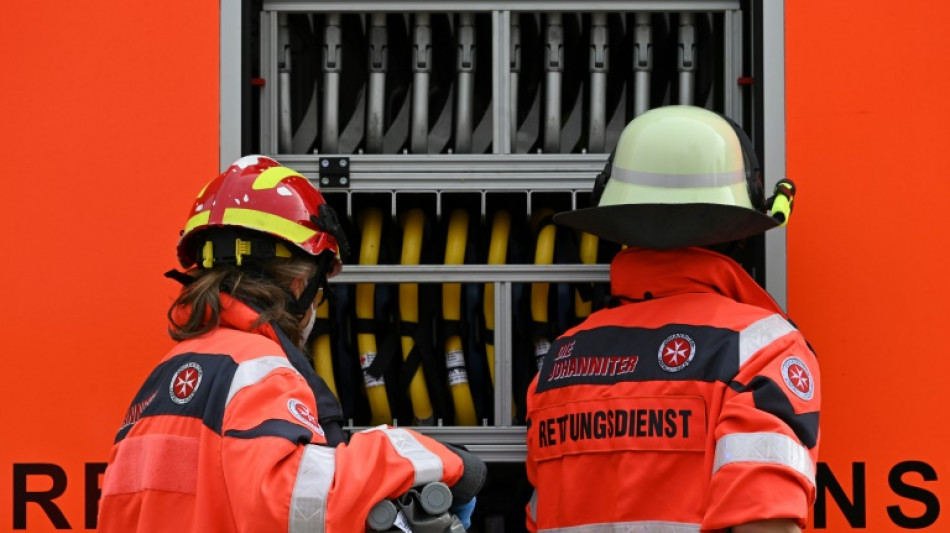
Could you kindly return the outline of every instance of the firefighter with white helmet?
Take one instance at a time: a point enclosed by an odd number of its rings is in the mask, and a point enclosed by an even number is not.
[[[607,532],[798,532],[815,497],[815,474],[819,437],[819,371],[815,354],[781,308],[731,256],[742,250],[744,239],[784,224],[790,213],[795,187],[787,180],[780,181],[772,198],[765,199],[761,173],[749,140],[738,126],[714,112],[691,106],[667,106],[645,112],[627,125],[605,170],[596,180],[593,207],[556,214],[555,222],[626,246],[611,262],[611,304],[563,334],[552,345],[528,393],[527,475],[537,491],[526,509],[530,531]]]
[[[313,323],[315,299],[328,290],[327,279],[339,272],[345,239],[331,207],[305,177],[265,156],[243,157],[205,187],[192,205],[178,246],[178,259],[186,271],[168,273],[184,285],[168,313],[170,335],[178,342],[154,368],[137,393],[116,436],[103,481],[99,520],[99,531],[235,532],[240,531],[343,532],[363,531],[373,505],[431,483],[451,485],[456,508],[466,522],[484,478],[484,465],[474,456],[407,429],[381,426],[345,437],[339,403],[300,349]]]

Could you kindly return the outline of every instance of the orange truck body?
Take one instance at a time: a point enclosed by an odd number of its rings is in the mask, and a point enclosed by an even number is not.
[[[174,247],[193,197],[219,169],[219,2],[92,2],[17,2],[6,7],[0,41],[3,181],[0,208],[5,252],[1,261],[4,407],[0,410],[0,530],[89,530],[93,527],[102,467],[130,398],[155,361],[172,345],[165,332],[165,313],[178,287],[161,274],[176,265]],[[939,414],[950,398],[944,377],[950,374],[950,358],[943,354],[950,294],[948,222],[940,208],[948,173],[939,154],[947,153],[950,73],[942,64],[942,52],[950,48],[950,4],[920,0],[885,2],[786,1],[786,172],[800,185],[796,211],[787,233],[787,309],[819,355],[823,378],[822,442],[819,460],[819,499],[810,522],[810,530],[896,532],[913,528],[946,532],[950,519],[940,509],[950,504],[950,420]],[[23,494],[48,493],[48,505],[23,500]]]

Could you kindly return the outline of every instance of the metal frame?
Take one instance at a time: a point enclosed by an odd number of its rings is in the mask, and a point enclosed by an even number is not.
[[[522,1],[496,1],[474,0],[465,2],[438,0],[418,0],[394,3],[387,1],[366,2],[358,1],[351,2],[311,0],[271,0],[264,2],[263,10],[304,12],[315,11],[358,12],[383,11],[395,11],[402,12],[425,11],[457,12],[462,11],[484,12],[489,11],[538,11],[553,12],[562,11],[661,11],[665,12],[680,11],[723,11],[739,9],[740,0],[604,0],[594,3],[574,0]]]
[[[442,192],[481,194],[484,215],[486,194],[524,191],[530,213],[532,192],[563,192],[571,195],[571,207],[577,206],[577,196],[589,192],[592,176],[602,168],[606,154],[512,154],[512,140],[508,122],[511,109],[510,42],[512,13],[524,11],[725,12],[724,79],[737,79],[742,73],[743,14],[738,0],[610,0],[594,3],[562,0],[536,1],[432,1],[384,2],[297,0],[264,0],[261,18],[262,76],[275,83],[262,89],[261,152],[278,154],[276,124],[277,61],[271,61],[277,47],[277,13],[317,11],[328,12],[492,12],[493,114],[493,155],[354,155],[350,157],[351,180],[348,189],[325,188],[326,194],[346,194],[347,211],[352,212],[353,194],[390,192],[394,214],[400,194],[435,193],[439,210]],[[518,265],[349,266],[333,283],[374,283],[427,282],[495,283],[496,390],[511,390],[511,292],[513,283],[550,282],[606,282],[610,276],[606,265]],[[767,191],[785,174],[784,0],[762,0],[764,72],[759,73],[765,87],[763,140]],[[222,170],[241,155],[241,41],[242,0],[221,0],[220,129],[219,165]],[[504,425],[513,403],[509,394],[496,394],[494,400],[495,426],[414,427],[421,432],[463,443],[486,460],[500,462],[522,461],[525,454],[525,427]],[[773,230],[766,235],[766,287],[783,309],[787,304],[785,230]],[[279,154],[280,159],[319,185],[321,155]],[[727,83],[724,104],[725,114],[742,123],[742,91]]]
[[[731,39],[726,49],[728,57],[723,66],[725,80],[736,80],[742,75],[741,68],[743,61],[742,37],[743,13],[738,10],[726,12],[724,19],[724,33],[727,39]],[[738,90],[734,90],[725,94],[724,103],[724,113],[738,123],[743,123],[742,92]]]
[[[786,176],[785,85],[785,56],[784,41],[785,35],[784,0],[762,0],[763,18],[763,74],[764,94],[763,101],[763,141],[765,166],[764,170],[766,191],[771,191],[777,181]],[[766,232],[765,239],[766,256],[765,267],[766,288],[780,306],[787,311],[787,248],[785,227]]]
[[[619,0],[598,2],[595,6],[585,2],[553,0],[549,2],[525,1],[501,2],[473,1],[463,3],[432,0],[400,3],[398,10],[403,12],[422,11],[493,11],[494,40],[492,50],[495,68],[493,91],[494,112],[493,135],[493,152],[510,153],[511,134],[504,126],[510,111],[510,105],[506,96],[510,88],[509,48],[501,45],[510,39],[511,12],[541,9],[549,11],[726,11],[726,35],[733,40],[726,43],[726,51],[731,60],[725,62],[725,79],[737,78],[734,65],[741,64],[741,13],[738,0]],[[241,155],[241,25],[241,0],[220,0],[220,97],[221,101],[219,166],[221,170]],[[389,11],[397,9],[389,2],[337,2],[305,0],[264,1],[265,12],[318,11],[363,12],[374,10]],[[771,31],[777,24],[767,22],[769,30],[766,34],[766,45],[766,54],[781,54],[781,61],[766,62],[766,80],[774,77],[784,84],[784,50],[781,40],[784,33]],[[262,57],[269,57],[276,38],[276,20],[269,22],[265,19],[262,24]],[[739,122],[742,118],[739,91],[732,91],[725,99],[725,113]],[[778,20],[777,27],[783,28],[784,0],[776,2],[762,2],[766,17]],[[262,132],[273,128],[265,109],[261,121]],[[767,92],[767,98],[778,99],[784,107],[784,85],[780,96]],[[276,80],[277,73],[275,64],[264,76]],[[269,151],[277,154],[276,136],[270,135],[275,145]],[[276,117],[276,107],[269,114]],[[773,47],[777,52],[768,52]],[[784,162],[784,147],[781,155]]]
[[[281,160],[321,187],[326,195],[346,194],[346,215],[353,215],[353,196],[363,193],[382,193],[392,195],[392,216],[397,214],[397,199],[400,194],[430,193],[436,195],[436,216],[442,216],[441,195],[445,193],[471,193],[481,195],[481,216],[486,214],[486,199],[489,194],[524,192],[527,196],[527,215],[532,213],[532,193],[569,193],[571,209],[576,208],[578,195],[590,194],[591,177],[603,168],[607,154],[554,154],[544,157],[527,154],[507,154],[500,158],[494,154],[466,155],[365,155],[353,158],[349,164],[351,175],[359,175],[359,180],[350,179],[347,188],[327,188],[328,178],[321,178],[319,173],[323,157],[297,154],[282,156]]]
[[[510,20],[512,12],[541,10],[547,12],[579,11],[595,13],[618,11],[629,12],[652,11],[675,12],[705,11],[725,13],[726,27],[724,47],[726,55],[732,60],[723,62],[725,79],[736,79],[739,73],[734,65],[741,64],[742,54],[741,14],[738,0],[647,1],[639,0],[597,2],[593,5],[584,2],[568,1],[540,2],[495,2],[477,1],[461,3],[457,2],[417,1],[397,5],[386,2],[338,2],[305,0],[264,1],[261,22],[261,72],[265,80],[277,80],[279,76],[276,56],[278,45],[278,14],[290,12],[359,12],[386,11],[413,12],[426,11],[449,12],[492,12],[493,39],[492,48],[493,67],[492,150],[494,154],[512,154],[512,140],[509,125],[511,105],[507,96],[511,90],[510,51],[508,44],[511,36]],[[260,141],[262,153],[280,154],[277,131],[279,116],[276,94],[277,81],[263,85],[261,93]],[[738,87],[726,84],[725,112],[735,120],[741,120],[741,96]],[[549,157],[556,154],[536,154],[535,157]],[[240,49],[239,40],[237,46],[231,43],[232,48]],[[228,115],[222,106],[222,117]],[[240,0],[223,0],[232,3]]]
[[[220,106],[219,121],[219,170],[224,171],[230,163],[241,157],[241,138],[242,120],[241,105],[242,63],[241,56],[242,0],[220,0],[220,25],[219,36],[220,44],[219,89]]]

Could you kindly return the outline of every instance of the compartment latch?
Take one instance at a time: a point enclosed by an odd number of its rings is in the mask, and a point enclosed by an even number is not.
[[[349,188],[350,180],[350,164],[349,157],[321,157],[319,165],[319,182],[320,188]]]

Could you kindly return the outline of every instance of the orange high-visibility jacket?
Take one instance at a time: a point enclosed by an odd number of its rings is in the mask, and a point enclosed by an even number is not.
[[[206,335],[179,343],[150,374],[131,405],[113,447],[103,481],[99,520],[100,532],[258,532],[269,531],[347,533],[363,531],[369,510],[379,501],[401,495],[411,488],[440,480],[452,486],[463,474],[462,459],[436,441],[407,429],[380,427],[354,434],[348,443],[328,446],[314,391],[303,374],[309,369],[302,353],[290,344],[280,331],[269,325],[251,329],[258,313],[224,294],[221,326]]]
[[[597,312],[554,342],[528,392],[527,471],[536,493],[527,507],[529,530],[581,533],[618,531],[692,533],[723,530],[731,526],[769,518],[789,518],[803,526],[815,495],[815,474],[819,436],[819,370],[814,353],[774,301],[733,260],[709,250],[693,248],[664,252],[627,248],[611,264],[611,288],[620,305]]]

